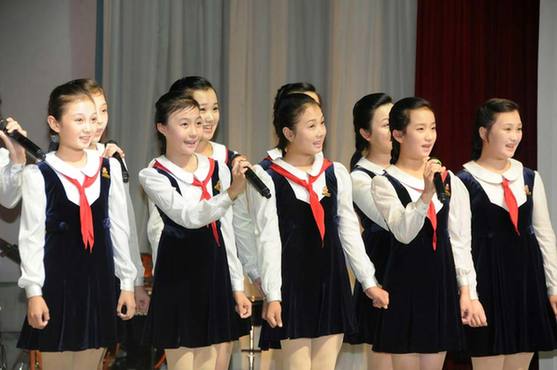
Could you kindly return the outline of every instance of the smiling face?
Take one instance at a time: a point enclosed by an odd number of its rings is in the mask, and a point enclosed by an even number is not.
[[[95,145],[100,141],[103,134],[106,128],[108,121],[108,108],[105,96],[101,92],[96,94],[92,95],[96,108],[97,112],[97,120],[95,128],[93,137],[92,144]]]
[[[196,100],[200,107],[200,112],[203,123],[203,134],[202,141],[210,141],[213,137],[218,126],[220,115],[219,107],[216,92],[211,88],[207,89],[201,90],[195,90],[192,94],[193,99]]]
[[[92,142],[97,119],[97,112],[95,104],[90,98],[83,96],[71,101],[64,105],[60,119],[58,120],[50,114],[47,119],[50,128],[59,135],[59,139],[60,147],[64,147],[73,150],[78,151],[83,150],[88,148]]]
[[[522,138],[522,124],[519,112],[515,111],[499,113],[495,115],[495,121],[488,130],[482,126],[479,130],[482,141],[482,157],[487,157],[495,159],[508,159],[513,157],[518,146]]]
[[[324,117],[319,106],[315,104],[308,104],[304,110],[300,113],[292,130],[286,127],[283,129],[283,133],[289,142],[287,146],[287,151],[292,151],[300,154],[311,155],[315,155],[322,152],[327,130],[325,124]]]
[[[409,159],[422,160],[428,158],[434,146],[437,136],[435,118],[434,114],[429,108],[420,108],[409,111],[409,122],[404,132],[397,130],[393,130],[393,136],[400,144],[400,157],[404,157]]]
[[[186,156],[193,155],[201,139],[203,132],[203,123],[198,107],[191,107],[178,110],[170,114],[166,124],[157,123],[157,130],[165,137],[166,143],[166,153],[175,155]]]

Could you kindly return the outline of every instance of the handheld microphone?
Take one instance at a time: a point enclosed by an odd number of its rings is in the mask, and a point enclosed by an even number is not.
[[[15,130],[10,133],[8,133],[6,128],[7,122],[4,118],[0,117],[0,129],[9,137],[24,148],[28,153],[38,160],[41,161],[45,159],[45,154],[43,150],[29,139],[20,133],[19,131]]]
[[[114,158],[119,162],[121,167],[122,177],[124,183],[128,183],[129,181],[129,173],[124,161],[119,152],[116,151],[112,156]],[[105,143],[108,144],[113,144],[117,146],[118,146],[118,143],[114,140],[109,140]]]
[[[271,193],[270,190],[263,182],[255,173],[251,168],[248,168],[245,173],[246,178],[255,189],[264,197],[268,199],[272,198],[271,197]]]
[[[270,190],[264,183],[255,173],[251,168],[248,168],[245,173],[245,176],[248,181],[258,192],[261,195],[266,198],[269,199],[271,198],[271,194]],[[230,159],[230,163],[238,156],[241,154],[236,154]]]
[[[442,177],[440,172],[435,172],[434,175],[433,181],[436,192],[436,194],[438,199],[441,203],[445,203],[446,202],[448,198],[446,193],[445,190]],[[429,159],[436,160],[441,166],[442,162],[438,158],[432,157]]]

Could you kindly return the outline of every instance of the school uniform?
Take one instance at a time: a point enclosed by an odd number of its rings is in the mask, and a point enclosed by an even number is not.
[[[151,247],[153,260],[153,266],[155,266],[160,238],[162,231],[164,227],[164,223],[154,203],[149,198],[148,203],[148,209],[149,215],[147,225],[147,235]],[[225,164],[230,170],[232,159],[238,154],[235,152],[230,150],[224,145],[210,141],[210,145],[212,146],[213,152],[210,158],[215,160],[222,164]],[[152,167],[156,160],[152,160],[147,167]]]
[[[468,197],[466,189],[460,180],[450,172],[445,180],[445,190],[450,197],[449,201],[443,204],[434,196],[429,205],[419,199],[424,189],[424,181],[408,175],[395,166],[389,166],[384,176],[375,176],[372,182],[372,192],[375,205],[385,220],[392,236],[391,250],[386,263],[383,276],[383,288],[389,292],[390,301],[388,310],[380,311],[374,343],[374,351],[392,353],[432,353],[462,350],[464,337],[459,304],[459,287],[469,286],[471,299],[477,299],[475,287],[475,274],[470,253],[470,220],[462,216]]]
[[[468,349],[472,356],[487,356],[525,352],[548,351],[557,348],[557,327],[555,317],[548,300],[548,295],[557,295],[557,259],[556,238],[550,221],[544,187],[541,177],[536,171],[526,168],[518,161],[511,159],[509,169],[500,174],[489,171],[473,161],[466,163],[463,170],[458,175],[470,193],[472,228],[472,251],[478,277],[478,293],[486,313],[488,326],[481,328],[467,328]]]
[[[7,208],[14,208],[21,198],[21,176],[24,166],[25,165],[11,163],[8,150],[4,148],[0,148],[0,205]]]
[[[258,263],[263,288],[267,301],[281,301],[283,328],[271,328],[265,321],[261,334],[261,341],[263,345],[285,339],[312,338],[334,334],[351,333],[356,329],[350,286],[346,264],[346,258],[364,288],[376,286],[373,266],[366,254],[359,230],[358,220],[353,208],[350,177],[346,169],[340,163],[331,163],[318,154],[308,174],[289,164],[280,158],[274,159],[266,171],[260,166],[255,166],[255,171],[271,191],[271,199],[262,198],[254,189],[248,187],[247,195],[258,241]]]
[[[42,295],[49,309],[50,319],[46,328],[39,330],[31,328],[25,319],[18,343],[19,348],[49,352],[76,351],[94,348],[108,347],[116,342],[116,312],[115,275],[120,279],[120,289],[132,292],[136,271],[129,256],[129,223],[126,210],[125,190],[121,178],[120,166],[116,160],[100,158],[95,151],[86,151],[87,161],[82,169],[75,168],[58,158],[54,152],[47,154],[46,160],[37,165],[29,165],[23,170],[22,189],[23,202],[19,238],[22,274],[18,283],[26,292],[27,298]],[[91,222],[87,216],[87,202],[90,206]]]
[[[373,177],[384,174],[384,168],[372,162],[365,158],[361,158],[351,172],[352,188],[354,207],[363,229],[362,236],[367,254],[375,267],[375,276],[379,284],[383,284],[383,276],[391,246],[391,237],[385,221],[375,205],[371,192]],[[354,306],[358,323],[357,330],[354,334],[346,336],[344,341],[351,344],[373,344],[377,323],[381,310],[373,306],[373,301],[366,295],[359,282],[356,282],[353,294]]]
[[[243,291],[243,271],[237,255],[232,226],[232,201],[225,190],[230,186],[230,174],[226,165],[197,154],[198,166],[194,173],[186,172],[163,156],[158,157],[151,167],[141,170],[139,178],[147,195],[156,206],[164,224],[159,243],[154,278],[153,289],[144,338],[155,347],[163,349],[183,347],[196,348],[235,340],[249,332],[247,320],[242,320],[236,312],[232,291]]]

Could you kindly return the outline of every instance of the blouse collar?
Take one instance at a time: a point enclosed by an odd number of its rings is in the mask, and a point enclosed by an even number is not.
[[[162,155],[156,159],[157,161],[171,172],[174,177],[183,182],[188,184],[192,184],[194,176],[197,180],[203,181],[207,177],[210,167],[209,162],[209,158],[199,154],[195,153],[197,160],[197,169],[193,172],[189,172],[181,168],[168,159],[165,155]]]
[[[356,165],[374,173],[377,175],[380,175],[384,173],[385,169],[385,168],[371,161],[364,157],[362,157],[357,163]]]
[[[58,157],[55,152],[49,152],[46,156],[45,161],[54,169],[58,172],[71,178],[77,179],[82,175],[92,177],[96,175],[98,171],[100,163],[100,155],[94,150],[85,150],[86,157],[86,162],[83,167],[79,168],[72,166]]]
[[[491,171],[480,165],[476,161],[471,161],[462,166],[475,177],[485,182],[496,184],[500,184],[504,178],[512,182],[516,180],[521,176],[523,171],[523,167],[522,163],[518,161],[513,159],[509,159],[510,163],[510,167],[506,171],[501,174]]]

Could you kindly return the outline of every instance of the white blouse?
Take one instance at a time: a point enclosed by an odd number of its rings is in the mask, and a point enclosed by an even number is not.
[[[181,194],[176,191],[166,176],[159,173],[156,169],[149,167],[140,171],[139,176],[140,183],[151,201],[174,222],[185,228],[192,229],[198,229],[218,220],[221,222],[221,230],[225,244],[232,286],[232,291],[243,291],[243,274],[242,267],[237,255],[236,245],[232,228],[232,201],[226,191],[230,185],[230,172],[224,163],[217,162],[222,192],[208,200],[201,200],[202,191],[199,187],[192,184],[194,177],[201,181],[207,177],[210,167],[208,158],[197,154],[198,168],[192,173],[185,171],[162,155],[156,159],[159,163],[169,170],[178,183]],[[206,186],[208,191],[212,194],[213,181],[209,180]]]
[[[389,229],[383,217],[379,212],[372,197],[372,178],[367,174],[358,170],[353,170],[350,174],[352,182],[352,193],[354,202],[363,213],[373,222],[385,230]],[[362,158],[357,162],[357,166],[361,167],[377,175],[382,175],[384,171],[384,168],[370,161],[366,158]]]
[[[47,202],[44,177],[37,165],[29,165],[23,170],[22,189],[22,210],[19,237],[19,246],[21,257],[21,276],[18,283],[21,288],[25,288],[27,297],[41,295],[45,277],[43,258],[44,258],[46,210]],[[110,162],[111,181],[108,201],[109,205],[108,215],[111,221],[110,234],[113,246],[115,272],[120,281],[121,290],[134,292],[134,280],[137,273],[129,255],[129,222],[126,210],[126,196],[122,180],[120,165],[116,160],[111,158]],[[96,152],[87,150],[87,162],[83,168],[76,168],[59,159],[54,152],[48,153],[45,160],[58,176],[64,188],[68,200],[79,206],[79,191],[64,175],[75,179],[82,184],[86,176],[94,176],[98,170],[100,158]],[[100,196],[101,174],[93,184],[84,191],[91,206]]]
[[[264,198],[251,187],[247,187],[247,196],[250,207],[250,212],[255,224],[255,232],[257,237],[258,259],[258,267],[261,274],[262,288],[268,301],[274,301],[281,300],[281,260],[282,248],[277,213],[276,194],[272,177],[259,166],[255,165],[254,170],[271,191],[272,197],[268,199]],[[361,284],[364,290],[377,285],[374,275],[376,270],[366,254],[364,245],[360,233],[358,219],[353,207],[350,175],[342,164],[334,162],[334,169],[337,180],[338,188],[337,196],[339,223],[338,227],[339,235],[344,253],[356,277]],[[317,155],[310,171],[307,173],[289,164],[280,158],[274,159],[273,163],[284,168],[289,172],[303,180],[307,181],[309,175],[317,175],[322,167],[323,155]],[[309,194],[304,187],[287,179],[297,199],[309,203]],[[322,190],[326,184],[326,175],[324,171],[312,185],[321,200],[323,196]]]
[[[420,198],[424,188],[424,181],[407,174],[392,164],[386,169],[387,173],[399,181],[408,192],[412,201],[404,208],[393,186],[385,176],[376,176],[372,182],[372,195],[378,210],[385,220],[393,236],[401,243],[408,244],[417,236],[424,224],[429,205],[424,203]],[[449,171],[450,175],[451,196],[449,201],[448,230],[455,264],[458,286],[460,287],[469,286],[470,299],[478,299],[476,288],[476,276],[471,253],[471,224],[469,195],[465,186],[459,178]],[[436,193],[432,199],[437,213],[442,209],[443,205],[437,198]]]
[[[19,201],[21,197],[21,178],[24,165],[11,163],[8,150],[4,148],[0,148],[0,205],[9,208],[13,208]]]
[[[148,203],[148,211],[149,215],[147,225],[147,235],[151,247],[153,260],[153,266],[155,265],[156,261],[158,247],[164,224],[160,215],[153,202],[149,198]],[[225,164],[228,155],[228,151],[225,145],[210,141],[209,143],[212,147],[212,153],[211,158],[223,164]],[[148,165],[148,167],[152,167],[155,160],[153,159]],[[237,246],[240,250],[240,245]]]
[[[130,236],[129,240],[130,254],[132,260],[137,271],[137,275],[135,281],[135,286],[144,286],[144,267],[141,259],[141,255],[139,249],[138,235],[134,209],[129,190],[129,183],[124,183],[124,186],[126,194],[126,201],[129,224]],[[105,149],[105,145],[101,143],[97,143],[96,148],[99,155],[103,154]]]
[[[519,207],[527,201],[526,191],[530,191],[532,194],[533,205],[532,224],[536,238],[540,246],[543,258],[544,268],[548,292],[548,295],[557,295],[557,246],[555,234],[551,224],[546,195],[543,182],[541,177],[537,171],[535,171],[534,187],[530,190],[525,188],[522,163],[510,158],[510,166],[508,170],[501,174],[490,171],[473,161],[467,163],[463,166],[479,183],[492,203],[508,211],[504,198],[503,188],[501,184],[504,177],[509,181],[509,186],[516,199],[517,203]]]

